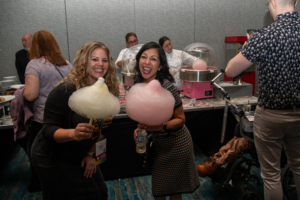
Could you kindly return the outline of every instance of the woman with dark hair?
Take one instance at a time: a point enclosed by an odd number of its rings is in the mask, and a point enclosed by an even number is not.
[[[30,51],[30,61],[26,67],[25,76],[25,87],[23,97],[28,101],[33,102],[33,119],[30,130],[28,134],[27,148],[27,152],[30,160],[31,148],[33,141],[38,133],[42,127],[44,112],[45,103],[49,93],[63,78],[69,74],[73,66],[63,57],[57,42],[51,33],[47,31],[41,30],[42,31],[35,32],[33,36]],[[28,187],[28,192],[33,192],[40,191],[40,186],[38,177],[35,171],[31,166],[32,172],[31,181]]]
[[[125,37],[126,45],[127,48],[122,49],[121,52],[120,52],[118,57],[115,62],[116,66],[120,68],[122,67],[122,59],[124,54],[127,49],[133,46],[138,45],[138,39],[135,33],[131,32],[130,32],[128,33],[127,33]]]
[[[43,128],[39,133],[33,144],[32,151],[32,158],[34,166],[41,179],[43,198],[44,200],[51,199],[79,199],[104,200],[108,199],[108,190],[99,167],[96,166],[95,154],[96,150],[96,142],[100,141],[104,136],[108,126],[112,123],[112,119],[104,119],[101,123],[94,119],[89,125],[89,119],[81,116],[76,113],[70,108],[68,104],[70,96],[77,90],[95,84],[101,76],[103,77],[110,93],[117,97],[119,96],[119,81],[110,51],[106,45],[99,41],[93,41],[83,46],[77,53],[74,62],[74,67],[69,75],[57,86],[51,91],[46,102]]]
[[[175,105],[173,115],[171,119],[163,124],[156,126],[151,126],[139,123],[138,128],[145,129],[149,132],[152,132],[155,149],[154,160],[152,171],[152,193],[156,200],[165,200],[167,195],[172,200],[178,200],[182,199],[181,193],[192,193],[199,187],[199,178],[197,172],[193,149],[193,142],[189,131],[185,125],[185,116],[181,100],[178,89],[173,85],[174,79],[170,73],[165,53],[163,49],[155,42],[149,42],[142,47],[136,56],[136,60],[137,60],[135,68],[138,74],[135,80],[135,83],[148,83],[152,80],[156,79],[160,82],[163,88],[171,92],[175,100]],[[137,143],[137,128],[134,132],[134,138]]]
[[[183,51],[174,49],[172,43],[168,37],[164,36],[159,39],[159,43],[165,52],[170,69],[170,73],[174,76],[175,80],[175,85],[180,89],[182,85],[182,82],[180,78],[180,74],[179,71],[183,65],[192,65],[195,60],[197,60],[197,58]]]
[[[154,80],[154,78],[158,80],[162,85],[164,81],[164,79],[166,79],[173,83],[174,81],[174,79],[172,75],[170,74],[169,69],[169,68],[166,57],[164,54],[164,50],[156,43],[155,42],[151,42],[144,45],[143,46],[140,50],[136,56],[136,60],[137,60],[135,68],[138,74],[135,79],[135,83],[140,83],[145,81],[145,79],[141,70],[139,67],[139,60],[141,59],[143,51],[150,49],[156,49],[158,52],[158,58],[160,61],[161,68],[156,72],[155,73],[156,77],[152,77]]]

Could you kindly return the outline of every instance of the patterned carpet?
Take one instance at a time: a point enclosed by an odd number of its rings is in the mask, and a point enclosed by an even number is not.
[[[33,193],[28,193],[27,188],[29,181],[31,172],[27,156],[22,148],[16,147],[0,173],[0,200],[31,200],[35,199],[38,200],[43,198],[41,192]],[[151,176],[141,176],[132,178],[106,181],[109,191],[109,200],[146,200],[154,199],[151,193]],[[200,187],[192,194],[183,194],[183,200],[192,200],[196,199],[211,200],[235,200],[239,199],[242,193],[241,188],[237,186],[233,188],[227,189],[224,191],[220,191],[214,188],[210,178],[200,178]],[[199,148],[195,147],[195,158],[197,164],[201,164],[207,157],[203,154]],[[250,182],[249,187],[261,195],[264,193],[262,187]],[[253,168],[251,173],[259,176],[260,171],[256,168]]]

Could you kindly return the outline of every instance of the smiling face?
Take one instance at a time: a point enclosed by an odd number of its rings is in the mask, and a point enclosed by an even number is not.
[[[103,77],[106,75],[109,66],[108,57],[106,53],[103,49],[99,48],[97,48],[92,51],[90,59],[90,63],[87,70],[87,78],[89,82],[90,85],[92,85],[97,81],[99,77]]]
[[[134,36],[130,36],[128,39],[128,41],[126,41],[126,44],[128,48],[129,48],[138,44],[138,39]]]
[[[171,53],[173,48],[172,43],[170,40],[168,40],[164,42],[163,46],[162,46],[165,52],[167,53]]]
[[[148,83],[149,82],[154,79],[155,79],[157,72],[161,69],[159,57],[158,50],[154,48],[146,50],[141,54],[141,56],[139,62],[139,68],[141,72],[143,79],[144,77],[144,82]]]

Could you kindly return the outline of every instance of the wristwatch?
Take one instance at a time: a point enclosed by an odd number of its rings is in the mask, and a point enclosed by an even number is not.
[[[162,132],[166,132],[167,128],[167,124],[165,122],[162,127],[161,133]]]
[[[95,152],[88,152],[87,155],[91,156],[91,157],[95,158]]]

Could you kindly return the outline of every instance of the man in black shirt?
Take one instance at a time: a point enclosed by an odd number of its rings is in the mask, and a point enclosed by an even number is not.
[[[256,62],[258,63],[259,90],[258,105],[255,112],[254,121],[254,139],[261,168],[261,174],[264,181],[264,195],[266,200],[283,200],[280,172],[280,160],[283,146],[288,159],[289,166],[293,173],[298,194],[300,194],[300,94],[300,18],[298,14],[294,9],[298,0],[267,0],[266,7],[275,21],[269,26],[264,27],[254,32],[247,43],[239,54],[232,59],[228,64],[225,73],[230,77],[235,77]]]
[[[24,49],[21,50],[16,53],[16,57],[15,64],[21,84],[25,84],[25,70],[27,65],[29,61],[29,51],[28,53],[31,44],[31,40],[32,36],[31,34],[24,34],[22,38],[22,42]]]

